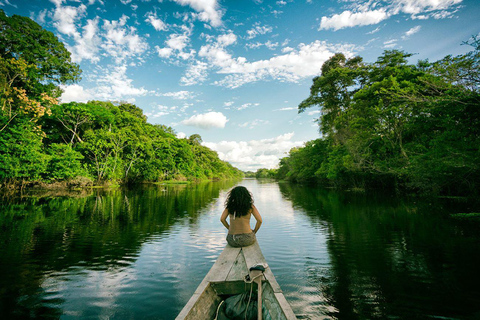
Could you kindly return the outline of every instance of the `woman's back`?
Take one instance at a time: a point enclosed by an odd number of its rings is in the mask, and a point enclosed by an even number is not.
[[[257,209],[254,205],[252,195],[245,187],[237,186],[228,193],[225,205],[225,209],[221,215],[220,220],[224,226],[228,229],[227,242],[234,247],[241,247],[253,244],[256,240],[255,235],[262,223],[262,219]],[[250,219],[253,214],[256,221],[255,228],[252,230],[250,226]],[[228,217],[230,221],[230,225],[227,221]]]
[[[252,232],[250,225],[251,212],[246,215],[244,216],[234,216],[233,214],[229,214],[230,222],[229,230],[228,233],[231,234],[237,234],[248,233]]]

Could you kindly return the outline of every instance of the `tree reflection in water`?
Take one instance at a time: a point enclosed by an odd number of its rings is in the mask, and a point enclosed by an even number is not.
[[[328,234],[327,244],[331,262],[330,270],[326,273],[321,267],[316,273],[315,268],[309,267],[308,277],[317,284],[319,294],[323,295],[327,302],[323,309],[324,313],[333,318],[342,319],[424,319],[430,317],[475,318],[480,316],[478,307],[480,302],[480,277],[477,270],[480,265],[480,238],[478,233],[479,223],[459,224],[448,217],[450,210],[446,202],[398,198],[380,194],[356,194],[284,184],[279,184],[282,194],[310,218],[312,225],[327,226]],[[454,206],[465,206],[469,204],[455,202]]]
[[[142,246],[150,240],[168,236],[177,223],[195,226],[207,207],[216,201],[221,191],[233,187],[234,181],[191,185],[151,186],[128,190],[121,189],[109,190],[94,189],[88,194],[55,196],[35,194],[20,198],[4,198],[0,207],[0,272],[2,276],[0,282],[0,319],[25,318],[58,318],[63,315],[94,318],[102,315],[102,304],[110,300],[99,299],[107,295],[116,295],[122,288],[122,283],[134,281],[128,277],[136,278],[129,269],[138,259]],[[100,297],[88,308],[72,307],[78,311],[67,312],[65,307],[72,294],[85,293],[74,288],[93,288],[91,295]],[[110,314],[127,316],[128,312],[119,307]]]

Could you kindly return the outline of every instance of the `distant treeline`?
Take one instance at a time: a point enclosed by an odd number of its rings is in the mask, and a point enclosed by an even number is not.
[[[320,138],[306,143],[304,147],[292,149],[287,157],[281,159],[279,168],[275,174],[275,178],[299,182],[311,182],[323,185],[344,188],[382,188],[405,189],[426,193],[449,194],[475,194],[480,188],[480,39],[474,37],[464,45],[470,45],[474,49],[463,55],[446,57],[433,63],[423,59],[413,66],[406,60],[413,55],[396,50],[386,51],[373,63],[364,63],[360,57],[347,58],[342,54],[336,54],[323,64],[320,76],[314,78],[309,97],[299,105],[299,113],[316,106],[320,108],[319,124]]]
[[[218,158],[217,153],[201,145],[200,135],[193,135],[186,139],[177,139],[172,129],[166,126],[148,124],[141,109],[132,104],[95,101],[84,103],[75,102],[58,104],[58,99],[62,92],[59,85],[71,84],[79,81],[81,72],[79,66],[71,61],[70,54],[54,34],[43,29],[31,19],[16,15],[9,17],[0,9],[0,186],[24,184],[34,182],[61,182],[73,185],[89,184],[94,181],[98,183],[119,183],[153,181],[217,179],[241,177],[242,172]]]

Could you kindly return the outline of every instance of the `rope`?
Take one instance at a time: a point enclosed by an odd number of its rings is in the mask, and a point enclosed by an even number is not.
[[[260,276],[263,276],[263,272],[261,273],[260,273],[252,279],[250,281],[246,279],[248,275],[244,278],[244,282],[246,283],[250,283],[251,284],[250,293],[247,305],[246,307],[244,320],[246,320],[248,312],[248,307],[251,300],[251,298],[253,290],[253,284],[254,280]]]
[[[215,320],[217,320],[219,312],[221,306],[224,302],[224,301],[223,299],[217,308],[216,315],[214,319]]]

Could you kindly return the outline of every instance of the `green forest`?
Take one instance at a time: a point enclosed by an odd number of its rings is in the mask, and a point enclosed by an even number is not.
[[[79,186],[97,184],[153,182],[172,180],[197,180],[235,178],[243,175],[241,171],[219,159],[217,153],[201,145],[202,139],[197,133],[185,139],[178,139],[170,127],[149,124],[141,109],[131,103],[103,101],[75,102],[59,104],[59,98],[62,93],[60,86],[78,82],[81,78],[81,71],[78,65],[72,62],[70,54],[54,34],[44,29],[29,18],[16,15],[9,17],[0,9],[0,187],[11,187],[38,184],[63,184],[67,186]]]
[[[292,149],[287,157],[281,159],[278,171],[274,174],[275,178],[299,182],[307,182],[333,187],[355,189],[383,188],[419,192],[425,194],[464,195],[478,194],[480,177],[480,38],[474,37],[463,44],[471,49],[468,53],[457,56],[447,56],[436,62],[421,60],[414,64],[409,63],[412,54],[397,50],[387,50],[373,63],[365,63],[361,57],[346,58],[343,54],[337,53],[323,64],[320,76],[314,78],[309,97],[299,104],[299,113],[316,106],[321,112],[318,121],[320,138],[306,143],[304,147]],[[261,172],[269,176],[268,172]]]

